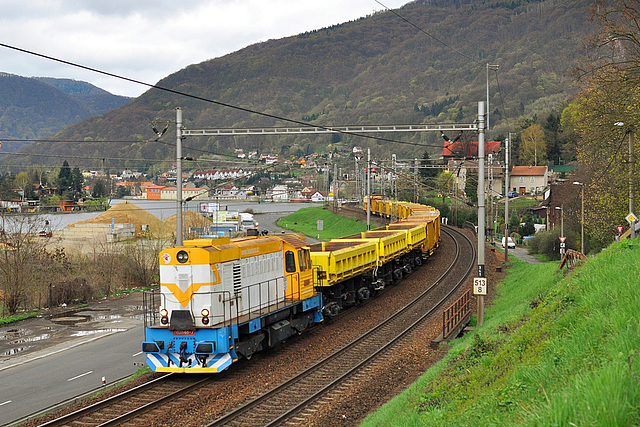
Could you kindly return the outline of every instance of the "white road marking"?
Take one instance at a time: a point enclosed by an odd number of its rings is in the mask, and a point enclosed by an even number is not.
[[[69,379],[66,381],[72,381],[74,380],[90,374],[94,372],[93,371],[89,371],[85,373],[84,373]]]
[[[2,406],[12,402],[13,401],[10,400],[6,401],[2,403],[0,403],[0,406]]]
[[[142,352],[142,351],[141,351],[133,355],[131,356],[133,357],[137,356],[143,353]]]

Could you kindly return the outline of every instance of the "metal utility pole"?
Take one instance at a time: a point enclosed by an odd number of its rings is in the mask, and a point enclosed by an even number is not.
[[[414,157],[414,165],[415,163],[414,172],[415,170],[414,176],[414,180],[418,182],[419,172],[419,168],[418,159]],[[414,183],[414,202],[417,203],[418,199],[418,188],[417,183]]]
[[[564,214],[563,203],[559,209],[561,212],[561,236],[565,237],[564,236]],[[556,209],[558,209],[557,206]]]
[[[490,126],[489,111],[489,70],[498,70],[499,66],[500,65],[492,65],[487,63],[486,66],[486,109],[487,113],[486,118],[486,127],[488,130]]]
[[[370,231],[371,201],[371,158],[370,147],[367,150],[367,176],[366,174],[367,182],[367,230]]]
[[[510,132],[505,140],[505,205],[505,229],[504,227],[505,250],[504,255],[505,253],[504,263],[508,262],[508,235],[509,213],[508,207],[509,205],[509,185],[510,187],[509,178],[509,142],[511,138]]]
[[[488,176],[488,191],[489,213],[487,216],[487,228],[491,237],[491,242],[493,243],[494,220],[494,216],[493,189],[493,155],[488,153],[488,161],[489,165]]]
[[[392,179],[391,183],[392,187],[392,198],[396,203],[397,201],[397,186],[396,163],[396,155],[392,153]],[[391,218],[392,222],[396,216],[397,218],[397,213],[392,210]],[[394,205],[394,208],[397,209],[397,205]]]
[[[632,138],[632,130],[630,129],[628,130],[629,138],[629,157],[628,161],[629,165],[629,211],[630,215],[635,215],[634,210],[634,186],[633,182],[634,162],[634,156]],[[631,239],[636,239],[635,226],[635,220],[631,224]]]
[[[581,253],[585,254],[584,239],[584,182],[574,181],[573,184],[576,185],[580,185],[581,187]]]
[[[355,167],[354,171],[355,173],[355,192],[358,197],[360,195],[358,183],[358,159],[357,154],[355,157],[354,155]]]
[[[333,201],[334,213],[336,213],[338,204],[337,203],[337,199],[338,185],[339,187],[338,180],[337,167],[337,163],[334,163],[334,168],[333,187],[333,191],[332,189],[333,195]]]
[[[484,102],[478,102],[478,129],[479,133],[478,144],[478,190],[477,188],[478,199],[478,278],[485,278],[485,187],[485,178],[484,180],[485,168],[484,160],[485,152],[485,107]],[[477,299],[477,314],[478,318],[477,322],[478,326],[482,325],[484,320],[484,295],[480,294]]]
[[[177,174],[176,178],[177,194],[176,236],[176,246],[183,246],[182,225],[182,144],[181,146],[182,138],[182,111],[179,106],[176,110],[176,164]]]

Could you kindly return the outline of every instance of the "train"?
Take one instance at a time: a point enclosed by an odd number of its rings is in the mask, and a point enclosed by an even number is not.
[[[338,315],[344,309],[365,301],[410,273],[434,253],[440,243],[440,212],[435,208],[414,203],[385,200],[379,197],[364,200],[364,209],[393,221],[381,228],[326,242],[308,244],[305,236],[297,233],[262,235],[258,233],[233,239],[226,237],[185,240],[182,245],[165,248],[159,253],[160,287],[143,293],[144,339],[141,345],[148,366],[155,372],[192,373],[220,373],[242,358],[249,359],[258,352],[275,347],[289,338]]]

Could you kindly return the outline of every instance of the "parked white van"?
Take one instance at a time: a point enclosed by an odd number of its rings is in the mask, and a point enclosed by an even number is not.
[[[508,236],[508,247],[510,248],[514,248],[516,247],[515,243],[510,236],[509,238]],[[502,240],[502,247],[505,248],[505,237],[503,237]]]

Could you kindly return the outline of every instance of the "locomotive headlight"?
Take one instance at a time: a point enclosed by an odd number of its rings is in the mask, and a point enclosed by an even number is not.
[[[259,224],[260,223],[256,221],[255,223],[255,227],[258,227]]]
[[[210,312],[208,308],[204,308],[201,310],[202,320],[201,320],[203,325],[208,325],[209,323],[209,319],[208,317]]]
[[[164,308],[160,310],[160,315],[163,317],[167,317],[168,315],[168,311]]]
[[[187,262],[189,257],[187,252],[183,250],[182,250],[177,253],[176,258],[179,261],[177,262],[183,263]]]

